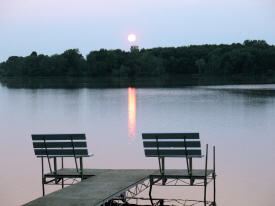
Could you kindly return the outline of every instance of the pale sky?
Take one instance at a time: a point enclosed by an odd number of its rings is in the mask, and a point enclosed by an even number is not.
[[[192,45],[213,44],[222,44],[243,43],[245,39],[256,40],[264,40],[271,45],[275,45],[275,0],[0,0],[0,62],[6,61],[9,56],[29,56],[32,51],[47,55],[60,54],[69,49],[78,48],[84,57],[91,51],[102,49],[118,49],[129,51],[131,45],[137,45],[141,48],[166,47],[176,47]],[[130,33],[136,34],[137,40],[133,43],[128,42],[127,37]]]

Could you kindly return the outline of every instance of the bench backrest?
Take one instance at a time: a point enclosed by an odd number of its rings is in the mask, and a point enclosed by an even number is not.
[[[142,135],[144,148],[145,150],[145,156],[148,157],[200,157],[202,156],[201,151],[201,144],[199,138],[199,133],[143,133]]]
[[[85,134],[33,134],[32,137],[34,150],[35,154],[39,157],[82,157],[89,156],[87,147],[86,138]]]

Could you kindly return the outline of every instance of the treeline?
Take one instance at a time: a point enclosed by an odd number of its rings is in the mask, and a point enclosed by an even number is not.
[[[17,77],[81,77],[104,76],[150,76],[173,75],[191,74],[208,75],[222,75],[226,76],[235,75],[275,75],[275,49],[274,45],[269,45],[263,40],[245,40],[243,44],[237,43],[229,45],[222,44],[218,45],[204,45],[196,46],[196,45],[177,47],[144,49],[139,50],[135,49],[129,52],[123,51],[119,49],[113,50],[100,49],[99,51],[91,51],[85,58],[80,54],[78,49],[70,49],[61,54],[57,54],[50,56],[41,54],[37,55],[35,51],[28,56],[24,57],[13,56],[9,57],[7,61],[0,63],[0,76]]]

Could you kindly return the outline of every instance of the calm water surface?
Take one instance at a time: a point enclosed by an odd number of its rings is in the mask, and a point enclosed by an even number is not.
[[[275,204],[275,166],[274,162],[275,156],[275,84],[260,84],[205,86],[181,86],[177,88],[137,88],[133,87],[111,88],[93,88],[84,83],[78,88],[72,87],[68,88],[64,85],[53,88],[48,86],[26,85],[7,84],[2,82],[0,86],[0,155],[1,159],[0,180],[0,205],[20,205],[40,197],[42,193],[41,184],[41,160],[35,157],[32,146],[31,134],[48,133],[86,133],[89,151],[96,156],[84,160],[85,168],[112,169],[154,169],[158,168],[157,158],[145,158],[141,137],[141,133],[150,132],[199,132],[204,152],[206,143],[211,147],[216,145],[217,199],[217,205],[266,205],[271,206]],[[153,197],[161,197],[187,199],[203,199],[203,187],[161,187],[153,189]],[[184,168],[185,164],[183,159],[168,159],[166,168]],[[195,160],[193,168],[204,168],[204,160]],[[59,186],[46,186],[46,193],[59,189]],[[212,200],[212,183],[208,187],[208,199]],[[210,167],[212,164],[212,150],[210,150]],[[65,164],[73,167],[73,162],[65,162]],[[147,197],[148,191],[140,195]]]

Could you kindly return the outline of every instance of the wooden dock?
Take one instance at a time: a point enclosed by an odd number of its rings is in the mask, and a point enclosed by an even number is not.
[[[158,170],[153,170],[147,169],[123,170],[119,169],[115,170],[111,169],[86,169],[83,174],[95,175],[91,177],[78,183],[44,196],[43,196],[24,205],[29,206],[35,206],[33,205],[48,206],[56,205],[69,206],[77,205],[86,206],[98,206],[102,205],[106,202],[123,193],[129,189],[146,180],[150,178],[150,175],[154,174],[158,172]],[[74,174],[74,171],[69,171],[68,177],[70,174]],[[64,175],[65,170],[63,170]]]
[[[151,178],[161,180],[162,176],[159,170],[147,169],[85,169],[83,174],[90,177],[89,178],[78,183],[41,197],[24,205],[27,206],[50,206],[54,205],[71,206],[81,205],[82,206],[99,206],[115,198],[138,185]],[[184,169],[178,169],[174,170],[168,169],[165,173],[165,178],[170,179],[190,179],[190,175],[188,175],[188,171]],[[77,175],[75,169],[65,169],[57,171],[59,175],[65,177],[73,177]],[[192,178],[202,180],[203,180],[206,171],[194,169]],[[213,170],[207,170],[207,176],[214,175]],[[55,174],[49,173],[45,175],[54,177]],[[186,186],[191,184],[187,184]]]

